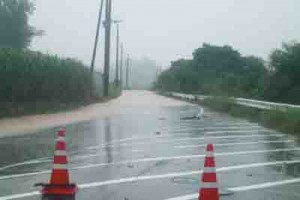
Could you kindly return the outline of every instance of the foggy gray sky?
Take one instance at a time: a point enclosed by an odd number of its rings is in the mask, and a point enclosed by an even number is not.
[[[154,60],[160,65],[168,65],[170,61],[183,57],[191,57],[192,52],[204,42],[220,45],[228,44],[240,50],[243,55],[253,54],[266,58],[272,49],[280,46],[283,41],[300,40],[300,0],[113,0],[113,18],[125,20],[121,27],[121,36],[127,53],[134,57],[148,57]],[[46,35],[40,38],[35,38],[31,48],[66,56],[76,57],[89,65],[93,43],[100,0],[36,0],[36,13],[31,19],[31,23],[37,27],[46,31]],[[103,31],[101,36],[97,61],[97,68],[101,70],[103,61]],[[113,47],[114,49],[115,26],[112,31]],[[112,60],[115,56],[115,51],[112,51]]]

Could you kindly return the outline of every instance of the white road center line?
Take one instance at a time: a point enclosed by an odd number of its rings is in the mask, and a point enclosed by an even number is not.
[[[105,143],[93,146],[87,147],[89,150],[89,148],[93,148],[105,146],[110,146],[116,144],[122,143],[130,141],[141,140],[153,139],[160,138],[164,138],[171,137],[177,135],[177,136],[184,135],[188,135],[186,134],[165,134],[163,135],[157,136],[153,136],[135,137],[131,137],[125,138],[118,140],[113,140],[113,141],[109,143]],[[230,127],[216,127],[198,128],[187,128],[187,130],[202,130],[204,131],[217,129],[215,130],[222,131],[225,133],[230,132],[234,132],[238,130],[229,131],[231,130],[224,131],[225,128],[226,129],[242,129],[241,132],[245,131],[249,131],[253,132],[257,131],[268,132],[272,132],[261,127],[259,126],[247,126],[245,127],[234,126]],[[259,128],[261,129],[254,130],[252,129],[255,128]],[[251,130],[244,130],[248,128]],[[184,130],[180,130],[183,132],[184,132]],[[219,129],[221,129],[221,130],[217,130]]]
[[[140,181],[152,180],[170,178],[188,176],[194,175],[198,175],[203,171],[192,171],[173,173],[164,174],[148,176],[135,176],[131,177],[105,181],[81,184],[77,186],[81,189],[85,189],[111,185],[126,183],[130,183]],[[274,162],[256,163],[241,165],[218,168],[216,172],[222,172],[235,170],[253,168],[271,166],[285,164],[293,164],[300,163],[300,160],[296,160],[294,161],[278,161]],[[267,183],[259,184],[255,186],[248,186],[232,188],[231,189],[236,192],[240,191],[244,191],[253,189],[257,189],[269,187],[286,184],[296,183],[300,182],[300,178],[296,179],[292,179],[283,181],[271,182]],[[16,199],[33,196],[39,195],[39,191],[34,191],[34,192],[4,196],[0,197],[0,200],[7,200]],[[175,197],[178,198],[180,197]]]
[[[207,136],[195,137],[191,137],[177,138],[165,140],[155,140],[152,142],[159,143],[176,143],[184,141],[193,141],[211,139],[227,139],[244,138],[263,137],[283,137],[283,135],[281,134],[248,134],[246,135],[236,135],[218,136]],[[148,142],[140,142],[130,143],[120,144],[120,146],[129,146],[138,145],[142,145],[153,144]]]
[[[300,178],[294,178],[296,179],[291,179],[279,181],[269,182],[257,184],[246,186],[242,186],[238,187],[228,188],[229,191],[235,192],[239,192],[252,190],[263,189],[278,186],[290,184],[296,183],[300,183]],[[194,194],[185,195],[172,198],[164,199],[167,200],[191,200],[198,199],[198,193],[194,193]]]
[[[243,145],[259,144],[263,144],[280,143],[290,143],[295,141],[293,140],[266,140],[262,141],[248,142],[232,143],[218,143],[213,145],[217,147],[226,146]],[[204,147],[208,144],[201,144],[199,145],[185,145],[175,146],[175,148],[185,149],[188,148],[195,148]]]
[[[149,162],[162,161],[172,160],[189,159],[194,159],[203,158],[206,156],[203,154],[201,155],[185,155],[181,156],[165,157],[161,157],[145,158],[133,160],[127,160],[119,162],[113,163],[106,163],[92,164],[88,165],[69,168],[69,170],[76,170],[85,169],[96,168],[105,166],[118,165],[123,165],[137,163]],[[281,152],[296,151],[300,151],[300,148],[288,148],[284,149],[280,149],[264,150],[246,151],[232,152],[219,153],[215,153],[215,156],[227,156],[238,155],[257,154],[264,153]],[[31,173],[17,174],[2,176],[0,176],[0,180],[16,178],[31,176],[42,174],[46,174],[52,172],[49,170],[46,171],[34,172]],[[250,165],[247,166],[251,166],[251,163]]]

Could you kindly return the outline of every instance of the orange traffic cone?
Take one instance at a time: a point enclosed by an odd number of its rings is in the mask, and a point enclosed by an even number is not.
[[[202,175],[202,182],[201,187],[199,192],[199,196],[198,200],[219,200],[219,195],[217,182],[217,178],[215,166],[214,151],[214,149],[212,144],[208,144],[206,148],[206,154],[203,172]]]
[[[58,132],[58,137],[56,143],[56,147],[54,156],[53,167],[50,180],[48,184],[40,184],[44,187],[41,191],[41,192],[43,196],[53,196],[57,197],[69,196],[74,197],[76,192],[78,191],[76,184],[71,184],[69,181],[69,174],[67,165],[68,163],[67,161],[66,146],[64,138],[65,134],[65,130],[61,128]]]

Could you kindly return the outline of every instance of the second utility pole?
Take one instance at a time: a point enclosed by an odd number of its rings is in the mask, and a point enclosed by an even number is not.
[[[94,68],[96,55],[98,42],[99,34],[101,23],[102,13],[104,0],[101,0],[100,8],[99,10],[98,19],[96,31],[94,46],[92,58],[91,65],[91,72],[94,72]]]
[[[109,84],[110,58],[110,48],[111,30],[111,13],[112,5],[111,0],[106,0],[106,10],[105,29],[105,44],[104,63],[104,96],[108,97],[109,95]]]
[[[126,71],[126,89],[129,89],[129,61],[130,63],[129,55],[127,56]]]
[[[123,56],[124,52],[123,45],[121,42],[121,52],[120,67],[120,87],[122,91],[123,81]]]
[[[116,46],[116,70],[115,83],[117,84],[119,80],[119,23],[115,24],[117,25],[117,31]]]

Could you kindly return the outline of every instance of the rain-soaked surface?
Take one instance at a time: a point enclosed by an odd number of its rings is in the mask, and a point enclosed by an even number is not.
[[[199,119],[184,120],[184,118],[196,115],[199,110],[199,106],[155,95],[151,92],[137,91],[130,91],[123,94],[118,101],[112,101],[113,114],[103,114],[98,119],[66,126],[66,141],[68,145],[69,165],[72,181],[77,183],[81,187],[75,199],[132,200],[162,200],[170,198],[180,199],[187,195],[193,195],[197,193],[200,186],[199,179],[205,152],[205,144],[209,142],[214,143],[220,191],[234,190],[233,194],[229,196],[221,196],[221,200],[260,200],[264,199],[289,200],[300,199],[300,146],[294,138],[282,133],[266,129],[255,123],[210,111],[204,107],[204,116]],[[37,133],[0,139],[0,200],[9,199],[41,199],[35,192],[39,189],[32,187],[35,183],[48,181],[54,152],[55,128]]]

